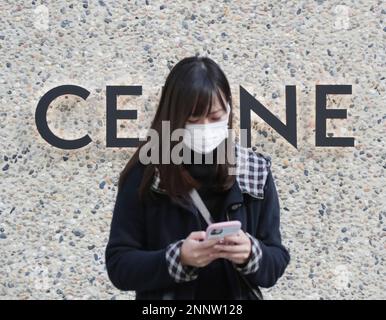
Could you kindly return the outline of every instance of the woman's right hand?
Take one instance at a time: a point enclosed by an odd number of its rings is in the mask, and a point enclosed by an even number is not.
[[[197,267],[204,267],[217,258],[215,257],[210,257],[210,254],[218,251],[212,247],[221,240],[217,239],[206,240],[206,231],[196,231],[191,233],[183,242],[180,252],[180,260],[182,265],[185,265]]]

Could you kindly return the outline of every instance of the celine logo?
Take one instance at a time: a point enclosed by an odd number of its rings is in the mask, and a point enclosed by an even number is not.
[[[291,85],[285,87],[286,120],[285,124],[276,117],[262,104],[257,100],[240,85],[240,128],[247,131],[246,145],[250,148],[251,142],[251,110],[260,117],[293,146],[297,149],[297,119],[296,96],[296,86]],[[320,147],[354,147],[354,137],[326,137],[326,119],[338,118],[343,119],[347,118],[347,109],[326,109],[326,99],[327,95],[331,95],[352,94],[352,85],[316,85],[315,90],[316,94],[315,99],[315,146]],[[88,90],[80,86],[72,85],[63,85],[54,88],[45,93],[39,101],[35,113],[35,120],[38,131],[43,139],[53,146],[63,149],[77,149],[85,146],[92,142],[91,136],[87,135],[74,140],[65,140],[55,135],[48,127],[46,116],[50,103],[58,97],[65,95],[75,95],[86,100],[90,93]],[[106,147],[137,147],[140,141],[138,137],[122,138],[117,138],[117,120],[122,119],[137,119],[137,110],[121,110],[117,109],[117,96],[124,95],[142,95],[142,86],[106,86]]]

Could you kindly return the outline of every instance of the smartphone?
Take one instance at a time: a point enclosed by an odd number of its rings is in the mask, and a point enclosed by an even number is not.
[[[241,222],[238,220],[234,220],[230,221],[214,223],[213,223],[208,226],[206,230],[206,238],[207,240],[212,239],[224,238],[226,236],[232,235],[238,232],[241,228]]]

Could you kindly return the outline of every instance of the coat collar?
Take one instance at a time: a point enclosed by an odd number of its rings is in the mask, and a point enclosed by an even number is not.
[[[230,204],[234,202],[242,202],[242,194],[246,193],[255,198],[260,199],[264,199],[264,188],[271,165],[271,157],[255,151],[255,148],[249,148],[241,146],[239,143],[234,143],[235,148],[236,170],[235,169],[236,179],[235,184],[231,187],[229,195],[227,198],[227,203]],[[166,194],[166,191],[160,187],[161,177],[156,166],[151,187],[152,190],[157,192]]]

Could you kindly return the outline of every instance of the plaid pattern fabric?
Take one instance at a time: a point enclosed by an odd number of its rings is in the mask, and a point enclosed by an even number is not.
[[[250,238],[251,242],[251,255],[246,265],[243,265],[241,268],[240,265],[234,264],[237,270],[243,273],[243,274],[247,274],[252,273],[257,271],[259,267],[259,262],[262,256],[262,251],[258,240],[247,232],[246,233],[249,238]]]
[[[180,249],[184,240],[182,239],[168,245],[166,252],[166,258],[168,267],[168,271],[170,275],[174,278],[176,282],[180,282],[189,281],[195,280],[198,276],[198,272],[199,268],[192,266],[183,266],[180,261]],[[252,273],[257,271],[259,267],[259,262],[262,256],[262,251],[258,240],[247,232],[247,236],[251,239],[251,254],[247,264],[242,266],[234,264],[237,270],[243,274],[247,274]]]
[[[246,148],[236,143],[235,145],[236,167],[236,178],[238,182],[240,188],[243,193],[247,193],[256,198],[263,199],[264,197],[264,187],[268,174],[271,164],[271,157],[267,156],[255,151],[254,148]]]
[[[182,244],[184,240],[182,239],[168,245],[166,252],[166,258],[168,267],[168,271],[170,275],[174,278],[176,282],[180,282],[189,281],[195,280],[198,276],[198,268],[193,266],[185,266],[181,264],[180,259],[180,251]]]
[[[155,191],[165,193],[166,191],[159,186],[160,184],[160,176],[159,171],[157,167],[155,167],[155,172],[151,186],[151,190],[152,189]]]
[[[236,177],[237,182],[242,192],[247,193],[253,197],[260,199],[264,199],[264,187],[271,164],[271,157],[255,151],[255,147],[251,148],[242,147],[239,143],[235,143]],[[155,172],[152,183],[151,188],[152,189],[158,192],[165,193],[166,191],[160,187],[160,176],[157,167],[155,167]]]

